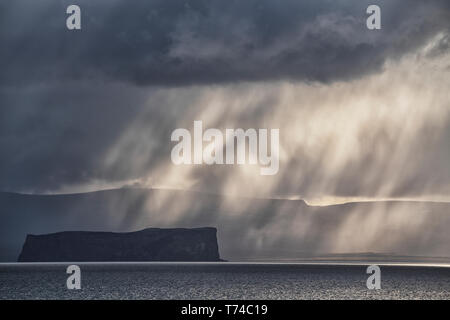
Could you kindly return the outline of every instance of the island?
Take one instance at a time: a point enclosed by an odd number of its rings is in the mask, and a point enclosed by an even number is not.
[[[19,262],[129,262],[168,261],[207,262],[221,261],[219,254],[217,239],[217,229],[210,227],[202,228],[175,228],[171,229],[149,228],[140,231],[123,233],[107,232],[72,231],[40,235],[27,235],[24,245],[18,259]]]

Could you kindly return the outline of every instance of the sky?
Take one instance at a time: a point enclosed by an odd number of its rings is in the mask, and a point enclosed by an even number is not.
[[[315,204],[334,203],[348,199],[408,199],[450,201],[450,2],[444,0],[338,1],[258,0],[236,1],[203,0],[195,1],[118,1],[3,0],[0,4],[0,190],[35,194],[81,192],[127,186],[196,190],[223,194],[306,199]],[[280,170],[275,176],[260,176],[258,167],[249,165],[175,166],[170,159],[172,131],[179,127],[192,129],[194,120],[202,120],[205,128],[280,128]],[[66,7],[75,2],[81,7],[83,29],[69,32],[66,27]],[[366,9],[370,3],[381,7],[382,30],[367,30]]]

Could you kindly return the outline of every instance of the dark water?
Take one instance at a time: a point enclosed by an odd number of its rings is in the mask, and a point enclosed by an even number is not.
[[[148,263],[132,264],[80,264],[82,290],[67,290],[66,285],[66,265],[61,264],[39,265],[35,264],[29,265],[0,265],[0,299],[450,299],[450,267],[401,266],[381,266],[381,290],[367,290],[366,285],[366,265],[311,265],[289,264],[244,264],[214,263],[210,264]]]

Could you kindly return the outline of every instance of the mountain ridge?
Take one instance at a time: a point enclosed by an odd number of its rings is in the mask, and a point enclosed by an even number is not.
[[[383,252],[398,252],[403,255],[415,255],[450,256],[447,245],[450,241],[450,236],[447,230],[450,226],[450,203],[396,201],[349,203],[330,206],[309,206],[304,200],[267,199],[225,196],[194,191],[158,189],[122,188],[84,193],[56,195],[36,195],[0,192],[0,261],[16,261],[26,235],[52,233],[60,231],[86,230],[120,232],[129,232],[150,226],[161,228],[211,226],[217,227],[222,256],[228,260],[246,260],[275,255],[281,259],[297,259],[299,250],[309,255],[345,252],[351,253],[372,251]]]

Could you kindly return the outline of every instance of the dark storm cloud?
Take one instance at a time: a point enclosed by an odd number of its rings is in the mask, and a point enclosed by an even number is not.
[[[37,88],[0,90],[2,105],[0,109],[0,148],[1,152],[0,163],[1,190],[43,191],[56,189],[67,183],[81,183],[94,177],[103,178],[101,156],[115,139],[119,137],[123,130],[141,108],[143,97],[139,92],[130,89],[124,90],[120,86],[104,88],[101,84],[91,88],[87,86],[74,84],[70,86],[42,87]],[[107,179],[115,179],[115,174],[110,172]]]
[[[157,169],[160,162],[170,163],[170,132],[178,127],[191,125],[208,105],[208,99],[196,101],[209,91],[208,87],[195,87],[190,93],[179,86],[246,81],[294,80],[325,81],[352,79],[378,70],[386,59],[399,57],[424,43],[440,31],[449,31],[449,1],[277,1],[267,0],[227,1],[218,0],[190,1],[105,1],[7,0],[0,3],[0,190],[34,192],[57,191],[67,185],[89,183],[95,179],[110,182],[146,177],[151,169]],[[318,178],[329,179],[319,158],[309,156],[300,147],[297,158],[283,164],[286,169],[276,191],[280,194],[310,191]],[[244,102],[241,113],[230,115],[226,107],[215,111],[223,113],[220,118],[237,127],[256,127],[273,112],[281,96],[275,90],[267,92],[253,91],[255,95],[263,96],[252,109]],[[355,183],[355,172],[367,171],[373,151],[368,149],[359,162],[343,170],[336,189],[327,190],[341,195],[374,194],[380,184],[376,181],[368,188],[363,182]],[[412,154],[420,154],[423,145],[429,146],[428,153],[440,154],[437,169],[431,176],[439,188],[448,185],[448,145],[445,139],[439,144],[429,144],[424,133],[423,144],[414,145]],[[189,177],[195,179],[197,187],[220,192],[231,169],[222,167],[194,169]],[[414,185],[405,179],[395,192],[406,195],[412,186],[417,186],[414,194],[421,192],[420,182],[430,177],[429,161],[422,161],[412,168],[418,170]],[[370,2],[380,4],[382,11],[382,31],[368,31],[365,26],[365,10]],[[82,7],[82,31],[68,31],[65,27],[65,8],[74,2]],[[225,91],[225,95],[246,97],[247,83]],[[448,51],[448,35],[429,54],[434,56]],[[323,160],[333,153],[333,142],[324,144]],[[300,178],[291,174],[299,169],[308,173]],[[152,85],[169,87],[161,95]],[[394,152],[396,145],[386,143]]]
[[[311,1],[286,0],[282,1],[265,0],[225,1],[220,0],[174,1],[159,0],[147,1],[73,1],[44,0],[40,1],[15,0],[1,2],[0,37],[1,42],[0,57],[1,70],[0,84],[4,86],[26,83],[58,82],[62,80],[101,79],[108,81],[127,81],[141,85],[176,85],[207,84],[240,81],[290,80],[327,81],[352,78],[379,70],[387,57],[395,57],[409,51],[440,30],[449,28],[448,1],[333,1],[329,0]],[[82,31],[68,31],[65,26],[67,4],[79,4],[82,9]],[[369,4],[379,4],[382,9],[382,31],[370,31],[365,28],[366,9]]]

